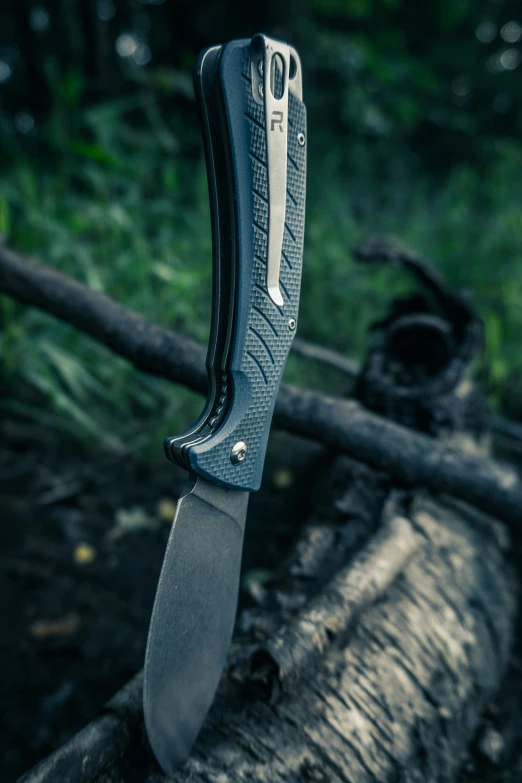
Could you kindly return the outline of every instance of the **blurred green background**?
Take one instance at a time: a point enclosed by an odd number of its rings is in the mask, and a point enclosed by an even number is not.
[[[522,8],[519,0],[458,0],[421,3],[410,0],[272,0],[263,4],[175,0],[49,0],[39,3],[4,0],[0,12],[1,179],[0,228],[4,241],[158,321],[205,342],[209,326],[211,240],[205,171],[190,73],[198,51],[206,46],[262,31],[290,41],[300,50],[309,117],[308,142],[309,167],[305,259],[299,335],[355,357],[363,356],[368,323],[383,312],[390,295],[409,286],[398,272],[360,268],[351,260],[350,247],[368,233],[393,234],[435,262],[455,285],[473,290],[487,327],[487,346],[479,371],[493,405],[516,417],[521,417],[522,323],[522,142]],[[96,447],[162,459],[162,437],[188,425],[202,402],[185,390],[140,374],[98,345],[48,316],[0,297],[1,403],[4,410],[77,434]],[[286,372],[287,379],[337,391],[343,380],[292,357]]]

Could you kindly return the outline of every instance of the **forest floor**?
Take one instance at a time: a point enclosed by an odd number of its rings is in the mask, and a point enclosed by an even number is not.
[[[13,780],[70,737],[98,713],[103,704],[142,666],[148,624],[156,585],[176,500],[184,484],[184,472],[165,462],[164,468],[148,467],[138,457],[114,458],[106,454],[97,457],[74,441],[10,418],[1,422],[2,446],[0,453],[0,607],[3,632],[1,646],[2,683],[0,749],[6,783]],[[311,507],[309,472],[317,469],[317,446],[276,433],[271,441],[263,489],[251,499],[244,556],[241,602],[249,601],[249,585],[267,578],[284,555]],[[519,781],[522,771],[522,634],[520,627],[505,686],[487,709],[469,757],[465,761],[461,783],[484,781]]]
[[[148,467],[134,457],[119,459],[106,455],[97,461],[77,443],[11,419],[1,422],[0,479],[0,585],[2,692],[0,755],[6,783],[13,780],[70,737],[98,713],[105,702],[143,666],[146,636],[159,572],[175,507],[187,474],[166,461],[163,467]],[[284,438],[275,438],[265,477],[265,489],[251,499],[244,553],[242,601],[248,600],[248,585],[269,575],[293,540],[301,520],[306,519],[309,500],[284,466],[290,449]],[[293,470],[301,469],[317,448],[310,445],[293,455]]]

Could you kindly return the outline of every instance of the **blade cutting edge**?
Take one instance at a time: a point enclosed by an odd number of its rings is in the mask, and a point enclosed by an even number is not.
[[[145,658],[144,709],[145,722],[150,743],[165,772],[170,773],[187,758],[212,701],[224,666],[234,625],[236,613],[245,522],[249,493],[219,487],[198,476],[179,501],[167,546],[154,604]]]

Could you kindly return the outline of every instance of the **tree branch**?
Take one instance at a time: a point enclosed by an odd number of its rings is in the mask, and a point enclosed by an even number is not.
[[[312,361],[314,361],[339,372],[350,378],[357,378],[361,367],[358,361],[345,356],[335,351],[299,338],[295,338],[292,346],[292,350],[295,354]]]
[[[113,351],[131,361],[138,369],[185,385],[197,392],[206,393],[207,377],[205,369],[205,349],[199,344],[150,322],[137,313],[130,311],[104,294],[90,289],[80,283],[10,249],[0,245],[0,291],[27,305],[34,306],[60,319],[104,344]]]
[[[353,381],[360,372],[361,364],[355,359],[348,357],[332,349],[326,348],[306,340],[295,338],[292,348],[293,352],[299,356],[322,365],[340,373]],[[488,416],[488,426],[496,435],[508,439],[511,443],[513,448],[518,451],[522,449],[522,425],[498,414],[492,413]]]
[[[337,451],[348,454],[386,472],[402,485],[420,485],[461,498],[511,523],[519,524],[522,505],[522,482],[513,470],[402,427],[365,410],[355,401],[338,399],[282,383],[275,410],[274,424],[296,434],[311,438]],[[83,331],[129,360],[140,370],[165,377],[199,392],[205,392],[204,349],[196,343],[151,323],[101,294],[5,247],[0,247],[0,291],[26,304],[38,307]]]

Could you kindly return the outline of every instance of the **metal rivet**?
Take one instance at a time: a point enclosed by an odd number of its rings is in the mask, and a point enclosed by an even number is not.
[[[245,442],[241,441],[236,443],[233,447],[231,451],[230,459],[233,465],[239,465],[245,460],[247,451],[247,446]]]
[[[263,84],[261,82],[258,87],[259,94],[262,98],[264,94]]]
[[[288,322],[288,326],[290,330],[295,330],[296,326],[296,321],[294,318],[290,318]]]
[[[297,136],[297,139],[300,146],[304,146],[305,144],[305,137],[304,133],[300,132]]]

